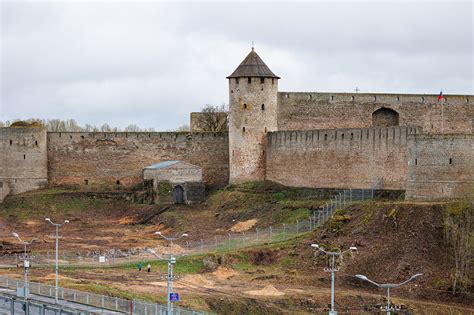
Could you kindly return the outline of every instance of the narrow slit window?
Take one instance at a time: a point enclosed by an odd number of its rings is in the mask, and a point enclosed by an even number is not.
[[[116,180],[116,184],[119,185],[120,185],[120,180]]]
[[[449,158],[449,164],[452,165],[452,158]]]
[[[265,78],[260,78],[260,83],[263,84],[264,84],[264,82]]]
[[[415,165],[417,165],[417,159],[415,157]]]
[[[265,110],[265,105],[263,104],[261,104],[261,109],[262,111]]]
[[[326,141],[328,137],[327,138],[327,134],[324,135],[324,140]]]
[[[247,104],[245,102],[243,105],[244,110],[245,109],[247,109]]]
[[[355,99],[355,97],[353,96],[351,96],[351,100],[354,101]]]
[[[85,185],[88,185],[89,183],[88,179],[85,179],[84,182]]]
[[[242,131],[245,132],[246,130],[245,126],[244,128],[243,126]]]
[[[236,78],[236,83],[238,86],[239,82],[239,78]]]
[[[398,95],[397,97],[397,102],[401,101],[400,100],[400,97]]]
[[[11,139],[9,143],[10,143],[10,147],[12,145],[13,141]]]
[[[35,141],[35,146],[39,145],[38,144],[38,141],[36,139]]]
[[[23,159],[26,160],[26,155],[23,155]]]
[[[250,78],[252,77],[248,77],[248,84],[251,84],[252,79]]]
[[[331,96],[331,100],[333,101],[334,100],[334,96]]]

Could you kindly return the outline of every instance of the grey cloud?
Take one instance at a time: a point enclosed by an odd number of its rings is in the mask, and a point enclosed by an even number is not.
[[[206,103],[217,104],[228,101],[226,78],[247,54],[252,40],[256,41],[256,49],[273,71],[282,77],[279,89],[294,91],[352,91],[357,85],[365,92],[438,93],[442,87],[446,93],[473,93],[472,2],[443,3],[439,2],[399,3],[356,2],[280,3],[222,3],[91,2],[77,3],[55,2],[1,2],[0,120],[35,117],[46,118],[74,118],[82,124],[89,123],[100,124],[104,122],[121,127],[134,123],[140,126],[166,130],[188,122],[188,112],[198,110]]]

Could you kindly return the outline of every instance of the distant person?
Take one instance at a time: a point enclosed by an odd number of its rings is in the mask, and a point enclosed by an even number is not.
[[[142,269],[142,265],[140,261],[138,264],[138,271],[141,271]]]
[[[147,266],[147,272],[150,273],[151,271],[151,266],[150,262]]]

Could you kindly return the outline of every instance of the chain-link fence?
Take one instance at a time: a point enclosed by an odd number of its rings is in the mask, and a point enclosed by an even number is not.
[[[336,191],[334,196],[323,206],[309,215],[307,219],[296,220],[293,224],[282,224],[265,228],[258,228],[251,230],[240,232],[230,232],[224,235],[217,235],[210,239],[204,240],[185,241],[181,243],[180,252],[188,255],[227,251],[239,248],[249,247],[264,244],[285,241],[311,231],[325,223],[333,214],[338,209],[340,209],[352,202],[374,198],[374,189],[350,189]],[[59,265],[81,265],[86,266],[117,265],[129,263],[135,263],[149,259],[154,259],[154,256],[143,251],[131,250],[127,251],[112,249],[102,254],[98,253],[93,255],[82,253],[69,253],[65,251],[60,251],[59,256]],[[37,265],[47,265],[54,266],[55,260],[54,252],[47,251],[46,253],[36,254],[30,255],[30,260]],[[18,266],[22,263],[20,257],[12,255],[0,256],[0,260],[3,265]],[[99,261],[102,256],[102,262]]]
[[[138,300],[128,300],[110,296],[101,295],[64,288],[59,288],[58,293],[59,299],[92,306],[124,313],[140,315],[166,315],[167,309],[165,305],[150,303]],[[55,294],[55,287],[41,283],[29,282],[29,292],[32,294],[54,298]],[[23,280],[15,280],[4,276],[0,276],[0,287],[16,290],[23,285]],[[207,312],[195,311],[175,306],[173,308],[175,315],[207,315]]]

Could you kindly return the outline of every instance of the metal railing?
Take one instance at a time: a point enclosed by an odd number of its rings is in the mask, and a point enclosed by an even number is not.
[[[91,313],[84,311],[79,311],[64,307],[60,306],[54,306],[43,303],[38,301],[26,300],[12,296],[3,294],[0,294],[0,312],[5,311],[13,315],[15,314],[42,315],[55,315],[59,314],[66,315],[88,315]]]
[[[144,315],[165,315],[167,310],[166,305],[151,303],[139,300],[128,300],[116,297],[101,295],[64,288],[59,288],[59,295],[60,299],[81,304],[93,306],[101,308],[129,314]],[[39,283],[31,282],[29,284],[30,294],[34,294],[54,298],[55,290],[54,286]],[[23,285],[23,280],[16,280],[4,276],[0,276],[0,287],[16,290]],[[175,306],[174,309],[174,314],[189,315],[204,315],[209,313],[191,310]]]
[[[206,240],[201,239],[192,241],[186,241],[182,243],[182,251],[189,255],[221,252],[264,244],[285,241],[311,231],[319,227],[329,220],[336,210],[344,207],[353,202],[374,198],[374,189],[349,189],[345,190],[336,191],[335,195],[324,205],[317,210],[312,212],[307,219],[297,220],[291,224],[282,224],[265,228],[258,228],[241,232],[230,232],[223,235],[218,235]],[[97,253],[93,255],[81,253],[68,253],[64,251],[60,252],[60,265],[102,266],[103,265],[119,265],[129,263],[135,263],[149,259],[154,259],[153,256],[142,251],[138,252],[124,251],[112,249],[104,254]],[[54,265],[54,253],[48,252],[45,254],[34,254],[30,257],[32,262],[37,265]],[[21,261],[17,256],[9,255],[0,256],[2,264],[11,266],[18,265]],[[105,256],[106,262],[99,262],[99,256]]]

